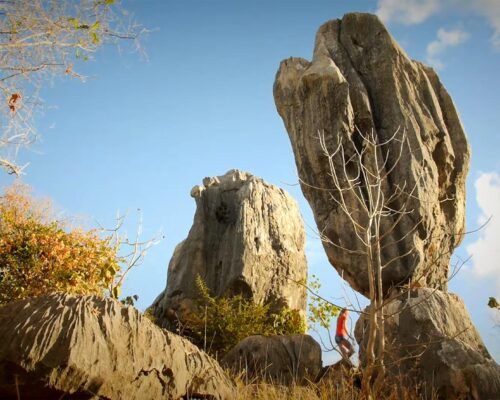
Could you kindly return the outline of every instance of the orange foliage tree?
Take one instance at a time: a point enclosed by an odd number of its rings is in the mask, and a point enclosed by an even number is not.
[[[76,294],[103,294],[112,287],[115,279],[120,270],[120,259],[118,255],[118,247],[111,236],[101,238],[99,229],[85,230],[77,228],[69,229],[68,224],[54,217],[50,202],[37,200],[32,197],[27,186],[16,184],[6,190],[0,198],[0,305],[13,300],[55,292],[64,292]]]

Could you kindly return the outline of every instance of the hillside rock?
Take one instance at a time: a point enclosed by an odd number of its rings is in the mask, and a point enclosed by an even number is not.
[[[177,246],[168,267],[167,284],[165,291],[159,295],[152,306],[152,312],[162,326],[170,328],[177,318],[182,319],[182,314],[188,310],[199,296],[195,283],[197,275],[201,276],[215,296],[241,294],[259,303],[272,303],[275,310],[285,306],[305,313],[306,303],[306,289],[293,282],[306,280],[307,274],[307,264],[304,250],[305,236],[302,219],[296,203],[286,192],[250,174],[236,170],[232,170],[222,176],[203,179],[203,185],[194,187],[191,192],[197,206],[192,227],[187,238]]]
[[[322,370],[322,355],[320,345],[309,335],[281,335],[267,336],[255,335],[242,340],[233,349],[229,351],[221,361],[221,365],[237,374],[243,373],[246,380],[253,381],[267,381],[287,385],[294,384],[305,384],[309,382],[314,382]]]
[[[66,392],[65,398],[80,399],[142,399],[177,399],[195,396],[217,399],[235,399],[234,386],[216,361],[185,339],[159,328],[132,307],[123,305],[117,301],[91,296],[76,296],[56,294],[12,302],[0,308],[0,399],[16,399],[16,379],[22,399],[56,399]]]
[[[399,145],[396,140],[389,143],[387,172],[395,165],[383,189],[386,199],[399,188],[405,188],[413,194],[408,197],[407,210],[413,211],[399,220],[395,229],[385,237],[384,244],[390,244],[383,249],[382,259],[384,263],[395,257],[411,253],[390,264],[384,271],[384,289],[414,279],[422,285],[446,290],[450,254],[461,240],[464,228],[465,180],[469,163],[469,149],[463,128],[451,98],[432,69],[410,59],[390,35],[375,15],[354,13],[326,23],[318,30],[312,62],[299,58],[292,58],[282,61],[274,85],[274,97],[278,111],[285,124],[292,146],[303,192],[313,211],[318,229],[332,242],[355,251],[363,250],[348,218],[330,197],[340,195],[333,190],[328,159],[323,155],[318,138],[319,132],[324,135],[329,152],[333,152],[338,141],[344,144],[347,156],[354,153],[354,147],[345,139],[351,136],[359,149],[364,145],[364,140],[357,130],[366,135],[374,131],[380,144],[386,141],[396,132],[406,132],[409,146],[404,147],[401,162],[395,163]],[[354,254],[324,241],[324,246],[330,262],[355,290],[368,295],[368,279],[364,254]],[[333,167],[341,171],[345,163],[339,155],[332,159]],[[356,209],[356,202],[352,194],[345,193],[347,203]],[[397,220],[397,215],[382,226],[382,231]],[[405,199],[389,205],[397,209]]]
[[[424,383],[423,392],[428,394],[436,391],[440,399],[453,399],[490,400],[497,399],[500,392],[500,367],[491,357],[471,321],[468,313],[461,299],[457,295],[427,288],[420,288],[391,301],[384,310],[386,317],[385,331],[387,348],[385,362],[390,373],[400,379],[402,374],[407,379],[409,385]],[[361,317],[356,324],[355,335],[360,347],[360,360],[364,362],[366,342],[364,332],[368,324],[366,318]]]

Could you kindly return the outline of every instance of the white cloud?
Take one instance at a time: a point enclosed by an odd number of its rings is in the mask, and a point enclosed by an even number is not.
[[[409,25],[418,24],[422,23],[434,15],[444,10],[460,10],[463,12],[472,12],[480,15],[486,18],[493,30],[491,41],[494,47],[500,50],[500,0],[378,0],[377,11],[378,16],[386,23],[393,21]]]
[[[500,225],[500,175],[496,173],[482,173],[475,183],[476,193],[476,199],[481,210],[481,214],[479,218],[478,223],[482,225],[487,221],[490,216],[492,217],[488,224],[478,233],[479,237],[476,241],[466,247],[466,251],[472,258],[472,270],[477,277],[490,279],[496,282],[496,291],[495,296],[500,297]]]
[[[442,1],[438,0],[379,0],[378,5],[377,14],[383,22],[396,21],[409,25],[421,23],[440,10]]]
[[[443,62],[438,57],[449,47],[454,47],[459,45],[463,43],[468,39],[469,35],[468,33],[459,29],[451,30],[446,30],[442,28],[437,31],[437,39],[428,44],[427,49],[427,61],[432,65],[438,69],[442,69],[444,66]]]
[[[500,50],[500,0],[477,0],[472,3],[473,8],[475,8],[477,12],[481,14],[487,18],[494,32],[491,38],[492,44],[496,49]]]

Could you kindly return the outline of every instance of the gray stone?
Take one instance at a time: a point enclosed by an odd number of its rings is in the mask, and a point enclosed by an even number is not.
[[[310,335],[277,335],[269,336],[255,335],[244,339],[225,355],[220,364],[235,374],[243,373],[243,378],[252,381],[266,381],[278,384],[305,384],[309,382],[315,382],[322,369],[322,355],[320,346]]]
[[[424,384],[421,391],[431,397],[430,393],[435,393],[442,399],[496,400],[500,391],[500,367],[490,356],[473,324],[463,303],[457,295],[428,288],[419,288],[394,299],[384,308],[386,344],[385,360],[389,374],[400,379],[406,379],[408,385]],[[367,318],[362,316],[356,324],[355,335],[360,347],[360,359],[363,364],[365,360],[366,334],[368,323]]]
[[[76,296],[55,294],[8,303],[0,308],[0,399],[16,399],[16,380],[22,399],[56,399],[65,394],[64,398],[121,400],[126,399],[176,399],[197,397],[232,400],[236,397],[233,384],[216,361],[185,339],[159,328],[132,307],[123,305],[115,300],[89,296]]]
[[[203,179],[203,186],[194,186],[190,195],[195,198],[197,207],[192,227],[187,238],[176,247],[168,268],[166,289],[157,298],[151,308],[160,325],[171,329],[177,318],[181,320],[184,313],[189,311],[199,295],[195,282],[197,275],[201,277],[215,296],[241,294],[257,303],[271,303],[276,310],[285,306],[305,313],[306,303],[306,289],[293,282],[306,280],[307,274],[307,263],[304,250],[305,238],[303,223],[297,204],[286,192],[250,174],[236,170],[232,170],[222,176]]]
[[[461,240],[464,227],[465,195],[465,179],[469,163],[469,149],[463,128],[451,98],[432,69],[410,59],[394,40],[375,15],[354,13],[326,23],[318,30],[312,62],[299,58],[290,58],[281,63],[274,85],[274,97],[278,111],[285,124],[292,146],[303,192],[313,211],[318,230],[335,243],[355,251],[363,250],[347,217],[330,197],[339,195],[333,189],[328,161],[322,153],[317,137],[319,132],[324,133],[326,143],[331,152],[339,139],[346,147],[347,155],[355,151],[346,139],[352,136],[359,147],[363,141],[357,130],[365,134],[374,131],[380,143],[386,141],[398,130],[406,132],[409,146],[404,148],[402,160],[390,174],[383,191],[387,199],[398,187],[416,188],[406,208],[414,211],[400,220],[396,229],[386,236],[384,243],[395,243],[384,248],[381,261],[386,262],[396,256],[411,253],[385,268],[383,279],[385,289],[402,284],[413,278],[425,286],[446,290],[450,255]],[[329,261],[352,287],[364,295],[368,294],[368,279],[365,256],[343,250],[324,242]],[[398,143],[394,141],[389,145],[389,168],[395,159]],[[344,163],[340,157],[333,157],[334,169],[342,170]],[[356,205],[353,195],[346,193],[348,204]],[[382,225],[382,231],[394,222],[398,216]],[[413,229],[419,220],[418,229]],[[396,208],[402,204],[391,204]]]

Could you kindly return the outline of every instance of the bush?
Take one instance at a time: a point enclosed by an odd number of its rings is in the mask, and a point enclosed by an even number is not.
[[[305,332],[306,328],[304,320],[299,311],[283,308],[278,313],[270,312],[272,304],[257,304],[241,295],[225,297],[214,297],[201,277],[197,276],[196,283],[201,298],[196,303],[195,309],[184,317],[182,334],[186,336],[195,344],[213,355],[222,355],[226,353],[240,341],[245,338],[252,335],[293,334],[301,334]]]
[[[114,244],[111,237],[99,238],[100,230],[67,229],[66,223],[53,217],[53,212],[50,203],[34,199],[25,185],[16,184],[6,190],[0,201],[0,304],[23,298],[56,292],[65,292],[75,294],[95,294],[102,295],[108,289],[112,288],[115,277],[120,270],[119,258],[117,256],[118,248]]]

